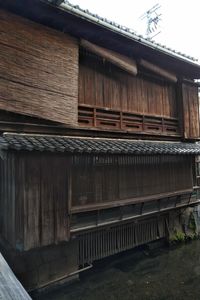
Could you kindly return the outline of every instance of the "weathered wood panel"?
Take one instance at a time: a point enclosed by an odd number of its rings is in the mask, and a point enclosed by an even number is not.
[[[10,245],[15,246],[16,244],[16,233],[18,228],[15,227],[15,211],[16,205],[15,200],[15,186],[16,186],[15,182],[16,178],[15,173],[15,159],[12,154],[8,154],[3,158],[5,159],[0,159],[0,172],[1,177],[0,192],[0,226],[0,232],[4,238],[8,241]]]
[[[199,104],[198,91],[198,87],[194,85],[185,83],[182,85],[182,89],[183,109],[183,120],[184,126],[183,124],[184,130],[184,137],[190,139],[192,139],[199,138],[200,134],[200,128],[199,121],[200,123],[199,116]]]
[[[59,155],[59,156],[48,154],[34,154],[36,155],[26,154],[21,158],[24,165],[24,170],[25,186],[20,186],[24,194],[24,248],[26,249],[53,244],[62,241],[68,240],[67,216],[68,206],[68,191],[67,180],[68,160],[65,156]]]
[[[31,300],[31,298],[21,284],[17,279],[7,263],[3,257],[0,252],[0,299],[5,300]]]
[[[192,157],[172,156],[155,156],[121,156],[117,157],[105,156],[75,156],[73,162],[72,175],[72,207],[105,204],[106,202],[112,204],[116,207],[117,202],[126,203],[127,199],[129,201],[136,199],[136,202],[144,201],[145,197],[155,196],[159,195],[170,194],[193,189],[192,162]]]
[[[22,153],[9,153],[5,159],[0,161],[1,178],[0,216],[0,232],[3,237],[10,245],[19,250],[25,250],[33,248],[57,243],[61,241],[66,241],[69,239],[67,223],[68,219],[68,167],[68,157],[60,155],[58,156],[52,154]]]
[[[134,60],[115,52],[98,46],[86,40],[82,39],[80,42],[80,45],[86,49],[98,55],[114,64],[120,68],[124,70],[133,75],[136,75],[137,73],[137,66],[135,61]]]
[[[183,192],[193,191],[192,157],[180,156],[153,156],[121,156],[75,155],[72,160],[66,154],[44,153],[32,153],[20,151],[16,153],[10,152],[1,163],[1,177],[0,220],[1,225],[0,230],[2,236],[15,248],[19,250],[26,250],[69,240],[69,216],[71,209],[93,207],[95,210],[97,206],[117,207],[122,204],[138,203],[142,201],[152,200],[156,197],[164,197],[177,195]]]
[[[125,112],[130,112],[160,116],[171,117],[177,117],[176,91],[174,84],[161,80],[157,80],[139,76],[140,77],[134,77],[112,65],[101,60],[91,54],[85,53],[83,52],[80,57],[79,80],[79,103],[90,105],[96,107],[109,108],[115,110],[121,110]]]
[[[173,73],[166,70],[158,66],[147,61],[143,59],[140,59],[139,62],[139,64],[148,70],[152,71],[152,72],[157,74],[162,77],[165,78],[170,81],[176,83],[177,81],[177,76]]]
[[[78,45],[76,40],[69,36],[16,16],[4,11],[0,10],[0,109],[43,118],[71,125],[77,125],[78,84]]]

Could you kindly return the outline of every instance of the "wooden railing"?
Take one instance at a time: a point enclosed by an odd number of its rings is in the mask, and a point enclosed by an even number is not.
[[[105,108],[99,108],[86,105],[79,105],[78,116],[78,121],[80,126],[87,127],[94,127],[103,129],[116,130],[135,132],[169,135],[177,136],[180,135],[179,123],[177,118],[164,117],[158,116],[146,115],[121,111],[113,110]]]

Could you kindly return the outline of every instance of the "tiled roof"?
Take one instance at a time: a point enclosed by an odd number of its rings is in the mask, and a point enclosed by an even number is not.
[[[38,151],[63,152],[74,153],[81,153],[108,154],[155,154],[190,155],[200,155],[200,145],[191,143],[171,142],[155,142],[139,141],[131,140],[109,139],[95,138],[69,137],[61,136],[39,135],[20,134],[16,134],[4,133],[0,138],[0,150],[6,150],[11,149],[15,150]]]
[[[57,3],[61,2],[61,7],[64,9],[72,12],[83,17],[83,13],[85,18],[91,19],[100,25],[101,25],[102,21],[106,27],[106,23],[108,27],[112,26],[114,28],[119,31],[119,30],[126,35],[130,36],[131,35],[133,39],[135,39],[147,45],[157,49],[158,50],[162,50],[165,52],[173,54],[176,56],[184,58],[191,61],[196,62],[199,60],[191,56],[185,54],[181,52],[154,41],[141,35],[136,33],[136,31],[127,27],[102,17],[97,14],[91,13],[89,10],[80,8],[78,5],[74,5],[69,2],[70,1],[64,0]],[[49,2],[53,3],[53,1],[51,0],[46,0]]]

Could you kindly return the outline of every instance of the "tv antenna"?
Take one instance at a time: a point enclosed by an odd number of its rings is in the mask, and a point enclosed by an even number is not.
[[[160,25],[161,17],[162,14],[159,11],[161,7],[161,5],[157,3],[156,5],[155,5],[144,13],[140,18],[141,20],[145,20],[146,22],[146,36],[151,39],[152,39],[160,33],[161,31]]]

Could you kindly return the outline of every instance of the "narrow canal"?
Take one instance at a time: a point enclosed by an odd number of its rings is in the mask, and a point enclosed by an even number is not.
[[[99,263],[92,269],[81,275],[80,281],[69,286],[64,287],[50,293],[41,295],[34,299],[43,300],[109,300],[175,300],[200,300],[200,241],[198,240],[179,246],[169,247],[162,247],[158,249],[141,248],[140,251],[136,250],[124,253],[120,255],[104,260]]]

